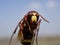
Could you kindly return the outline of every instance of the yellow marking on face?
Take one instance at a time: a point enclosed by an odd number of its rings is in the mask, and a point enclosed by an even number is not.
[[[31,18],[32,22],[36,22],[37,20],[37,18],[34,14]]]
[[[33,15],[36,15],[36,13],[33,13]]]

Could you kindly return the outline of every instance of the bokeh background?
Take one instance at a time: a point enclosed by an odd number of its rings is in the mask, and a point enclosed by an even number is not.
[[[42,21],[40,26],[39,35],[39,39],[38,37],[39,41],[39,45],[41,44],[42,45],[47,44],[45,45],[49,45],[50,43],[50,45],[54,44],[55,45],[59,45],[60,43],[59,44],[60,40],[60,20],[59,22],[60,18],[60,0],[0,0],[0,45],[6,45],[4,44],[8,45],[9,41],[10,38],[15,28],[19,21],[23,18],[26,13],[32,10],[34,10],[38,12],[49,21],[51,22],[49,23],[48,23],[43,20]],[[16,38],[17,37],[18,29],[14,37],[13,41],[13,45],[16,45],[21,43],[19,42],[18,42]]]

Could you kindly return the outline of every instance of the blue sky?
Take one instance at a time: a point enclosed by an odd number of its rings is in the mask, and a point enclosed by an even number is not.
[[[46,23],[46,22],[42,20],[42,23],[41,23],[39,32],[39,36],[49,36],[53,35],[51,36],[56,35],[60,35],[60,26],[59,22],[60,24],[59,18],[60,20],[60,0],[0,0],[0,37],[7,37],[11,36],[11,35],[13,32],[15,28],[18,23],[23,17],[26,13],[32,10],[34,10],[38,12],[44,17],[48,20],[50,21],[50,23]]]

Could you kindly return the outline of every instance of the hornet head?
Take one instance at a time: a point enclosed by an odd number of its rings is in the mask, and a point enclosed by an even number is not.
[[[28,17],[28,21],[37,22],[39,18],[39,16],[38,12],[34,11],[30,11],[27,13]]]

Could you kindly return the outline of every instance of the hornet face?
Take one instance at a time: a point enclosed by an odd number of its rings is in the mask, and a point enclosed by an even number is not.
[[[28,12],[27,16],[28,14],[28,21],[31,22],[29,21],[33,22],[37,22],[39,18],[39,14],[35,11],[32,11]]]

